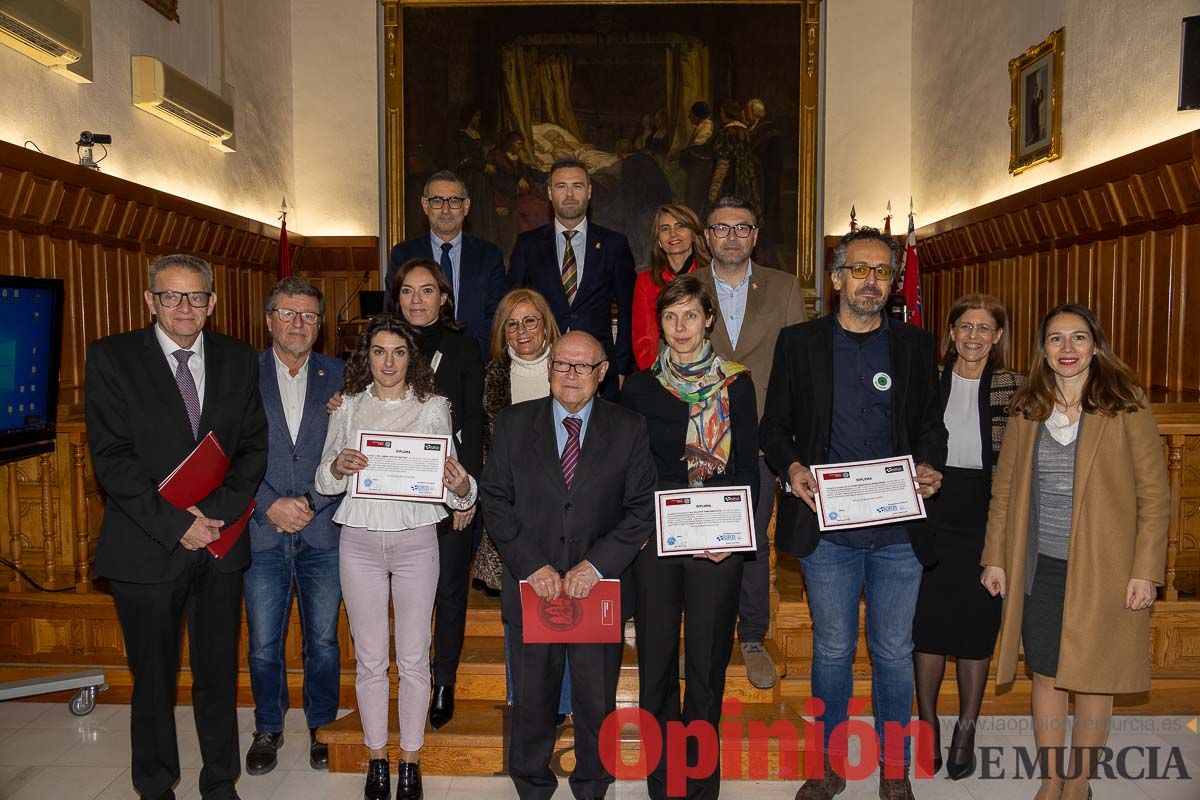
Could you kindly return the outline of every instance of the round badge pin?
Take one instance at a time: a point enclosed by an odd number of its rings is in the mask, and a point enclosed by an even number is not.
[[[892,380],[891,376],[884,372],[878,372],[873,376],[872,381],[875,388],[879,391],[886,391],[890,389],[892,385]]]

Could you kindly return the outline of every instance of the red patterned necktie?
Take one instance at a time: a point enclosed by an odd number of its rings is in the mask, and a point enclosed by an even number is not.
[[[193,353],[183,348],[172,352],[178,363],[175,374],[175,378],[187,412],[194,438],[198,438],[198,425],[201,412],[197,386],[189,367],[188,362]]]
[[[562,232],[565,239],[564,255],[561,273],[564,290],[569,304],[574,302],[578,281],[576,256],[571,242],[576,233],[575,229]]]
[[[563,418],[562,423],[568,431],[567,441],[560,457],[560,462],[565,486],[569,491],[571,487],[575,471],[580,455],[580,435],[582,423],[582,419],[571,417]]]

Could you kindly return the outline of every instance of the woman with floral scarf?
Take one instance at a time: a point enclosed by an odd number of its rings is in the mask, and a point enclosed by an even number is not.
[[[710,486],[750,486],[754,503],[758,503],[757,422],[755,391],[747,368],[716,356],[707,337],[715,319],[715,304],[707,288],[692,275],[681,275],[662,289],[655,306],[664,347],[651,367],[625,379],[621,404],[646,416],[660,490]],[[727,669],[732,649],[742,570],[742,555],[726,552],[660,557],[652,543],[643,548],[636,561],[637,605],[635,616],[640,687],[639,705],[658,720],[664,734],[669,721],[704,721],[718,731]],[[708,777],[688,780],[687,797],[717,798],[720,784],[719,764]],[[646,778],[650,798],[666,797],[664,761]],[[686,689],[680,703],[679,657],[681,617],[684,625]]]

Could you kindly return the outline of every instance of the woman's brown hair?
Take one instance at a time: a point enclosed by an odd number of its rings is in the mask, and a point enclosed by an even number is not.
[[[449,331],[463,331],[464,325],[455,319],[455,307],[453,289],[439,263],[428,258],[415,258],[407,261],[398,269],[389,288],[390,308],[395,309],[397,314],[401,314],[399,301],[404,279],[416,269],[425,269],[430,272],[444,299],[439,311],[439,320]]]
[[[1087,379],[1081,395],[1081,407],[1084,412],[1112,416],[1122,412],[1131,413],[1144,406],[1144,394],[1133,371],[1114,353],[1099,321],[1090,310],[1080,305],[1069,303],[1054,307],[1041,322],[1030,369],[1023,385],[1015,392],[1010,405],[1010,414],[1020,414],[1027,419],[1041,421],[1049,417],[1060,394],[1056,385],[1055,376],[1046,358],[1045,343],[1049,323],[1056,317],[1065,314],[1074,314],[1083,320],[1093,340],[1094,352]]]
[[[364,391],[374,382],[370,367],[370,352],[375,336],[380,333],[392,333],[403,339],[408,349],[408,363],[404,380],[418,401],[424,402],[436,393],[433,371],[417,345],[417,335],[414,328],[396,314],[381,314],[371,318],[358,336],[355,349],[348,359],[342,389],[343,395],[354,395]]]
[[[1001,302],[993,296],[980,293],[969,293],[956,300],[948,313],[946,326],[942,339],[942,354],[941,363],[947,367],[959,356],[952,334],[953,329],[963,314],[970,310],[984,310],[994,319],[996,331],[1005,331],[998,342],[994,342],[989,353],[989,365],[993,370],[1003,368],[1007,365],[1009,352],[1008,319],[1006,310]]]
[[[544,297],[535,290],[527,288],[519,288],[508,292],[501,300],[495,313],[491,335],[491,358],[496,361],[503,357],[507,349],[506,326],[514,308],[522,302],[531,303],[542,318],[542,324],[545,330],[547,348],[551,347],[560,335],[556,320]]]
[[[653,243],[651,251],[650,271],[651,279],[655,286],[661,287],[667,284],[665,274],[671,267],[658,239],[661,217],[665,214],[673,216],[677,221],[681,222],[693,233],[692,256],[698,265],[707,265],[712,259],[706,243],[703,228],[695,212],[685,205],[672,203],[659,206],[652,219],[650,239]]]
[[[693,275],[681,275],[666,286],[659,294],[656,300],[656,319],[658,323],[660,340],[665,341],[661,321],[662,316],[666,309],[679,303],[694,299],[698,301],[708,322],[705,327],[705,338],[708,338],[715,323],[716,307],[713,297],[706,285]]]

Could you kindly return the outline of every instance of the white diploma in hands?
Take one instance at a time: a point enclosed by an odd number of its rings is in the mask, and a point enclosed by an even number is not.
[[[357,498],[406,500],[412,502],[443,503],[446,499],[444,473],[450,445],[449,437],[444,435],[411,434],[375,431],[358,431],[358,448],[367,458],[367,466],[355,474],[351,489],[351,496]]]
[[[756,544],[751,493],[748,486],[734,486],[691,489],[655,491],[657,552],[659,556],[694,555],[709,552],[755,552]]]
[[[915,485],[915,466],[911,455],[898,457],[810,467],[818,489],[815,498],[820,531],[832,531],[926,518],[924,503]]]

